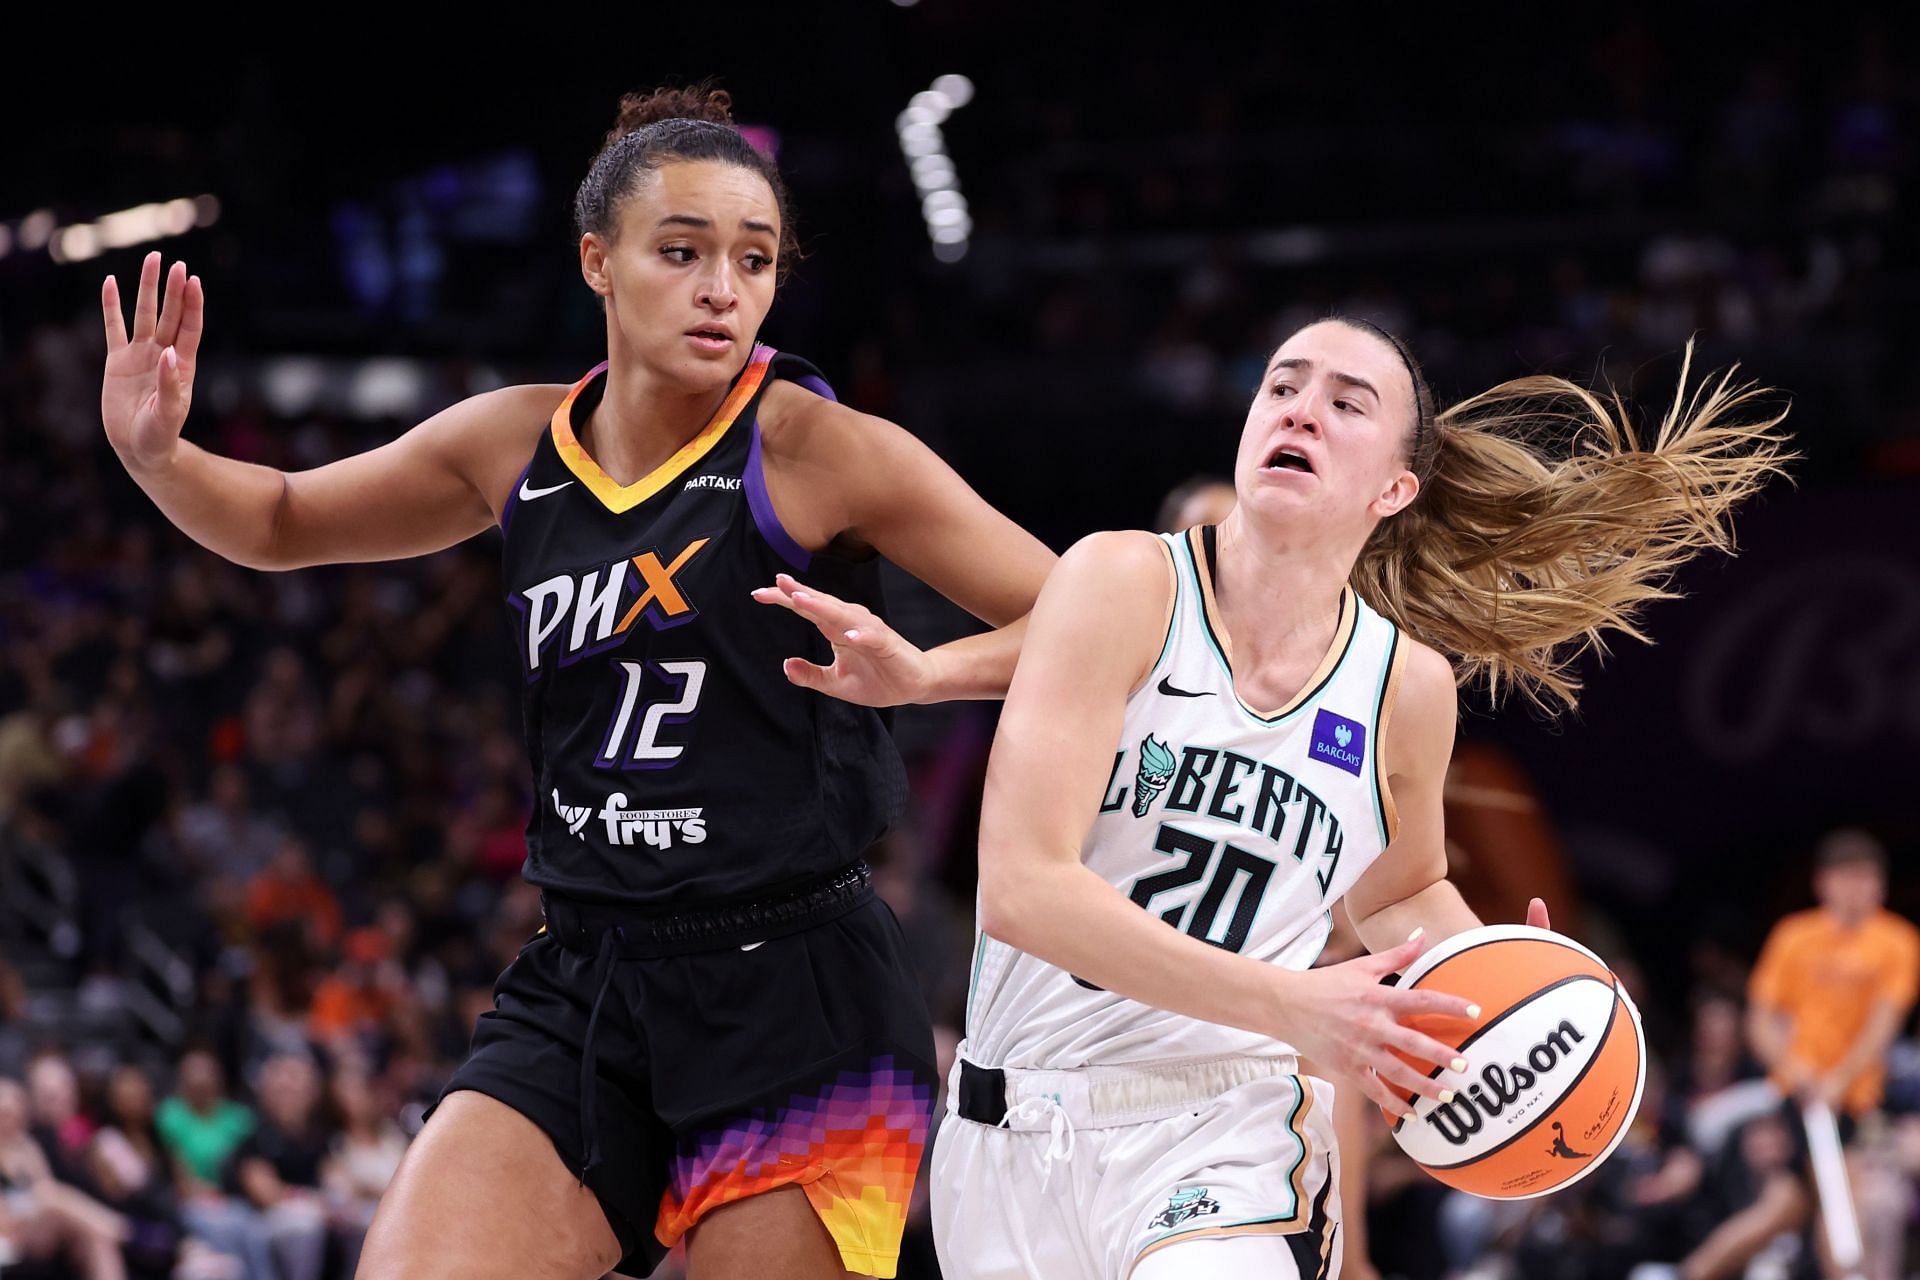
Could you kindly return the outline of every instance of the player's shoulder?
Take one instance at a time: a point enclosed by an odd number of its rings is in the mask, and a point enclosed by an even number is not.
[[[1458,713],[1458,687],[1454,666],[1445,655],[1401,630],[1400,643],[1404,657],[1399,658],[1400,672],[1395,698],[1396,706],[1417,716],[1433,716],[1441,719],[1450,727]]]
[[[492,446],[523,438],[530,444],[546,426],[571,389],[567,384],[512,384],[471,395],[455,403],[421,424],[442,440],[452,443],[478,442]]]
[[[557,384],[515,384],[477,393],[451,405],[420,424],[409,434],[416,447],[476,488],[496,515],[502,511],[515,479],[535,449],[540,435],[572,388]]]
[[[1129,671],[1133,687],[1148,673],[1163,645],[1174,596],[1175,576],[1165,542],[1154,534],[1134,529],[1096,532],[1080,539],[1062,556],[1047,579],[1034,610],[1034,636],[1045,636],[1058,643],[1066,637],[1078,664]]]
[[[1161,607],[1174,588],[1173,564],[1166,541],[1152,533],[1139,530],[1110,530],[1087,534],[1065,552],[1047,582],[1057,594],[1070,593],[1101,598],[1119,606],[1130,600]]]
[[[794,453],[858,439],[863,434],[899,428],[881,418],[848,407],[788,378],[774,380],[762,395],[758,416],[763,448],[782,453]]]
[[[561,404],[572,390],[568,384],[546,383],[526,383],[509,385],[476,394],[463,403],[470,405],[477,419],[496,429],[537,433],[546,427]]]

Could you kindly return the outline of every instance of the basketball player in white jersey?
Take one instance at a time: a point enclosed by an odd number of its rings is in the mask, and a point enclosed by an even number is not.
[[[1606,624],[1633,634],[1632,612],[1682,559],[1726,540],[1725,513],[1780,464],[1776,423],[1726,420],[1754,391],[1720,385],[1674,407],[1650,450],[1597,398],[1556,378],[1518,379],[1437,416],[1416,363],[1396,339],[1362,322],[1332,320],[1305,327],[1276,351],[1246,422],[1233,474],[1239,502],[1220,524],[1178,534],[1100,533],[1065,555],[1037,602],[993,752],[981,825],[980,929],[967,1027],[934,1157],[935,1236],[948,1280],[1337,1277],[1342,1256],[1329,1083],[1300,1073],[1299,1054],[1401,1115],[1407,1092],[1449,1100],[1472,1065],[1400,1021],[1416,1012],[1473,1016],[1465,999],[1381,984],[1431,943],[1479,923],[1445,879],[1440,796],[1456,723],[1455,666],[1544,701],[1572,702],[1568,660]],[[1339,905],[1374,955],[1312,971]],[[1579,427],[1570,456],[1550,457],[1526,442],[1546,419]],[[1429,1077],[1392,1051],[1447,1068]]]

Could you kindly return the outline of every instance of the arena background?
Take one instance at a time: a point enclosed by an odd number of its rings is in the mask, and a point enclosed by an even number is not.
[[[1696,564],[1646,620],[1659,645],[1624,644],[1592,670],[1579,714],[1554,722],[1469,695],[1461,739],[1514,794],[1538,793],[1546,849],[1575,890],[1563,917],[1633,973],[1662,1060],[1686,1059],[1699,992],[1738,984],[1772,922],[1807,903],[1810,850],[1832,828],[1864,826],[1892,852],[1892,906],[1919,915],[1920,603],[1920,373],[1911,355],[1919,55],[1891,21],[1841,4],[1783,26],[1736,5],[1523,8],[1474,18],[1315,6],[1165,10],[866,0],[815,13],[749,6],[581,15],[480,51],[343,23],[280,38],[286,53],[215,59],[190,43],[13,53],[36,72],[0,86],[0,470],[0,1073],[17,1078],[51,1045],[80,1070],[82,1112],[98,1120],[113,1067],[136,1063],[164,1096],[186,1049],[210,1044],[243,1098],[275,1050],[354,1043],[393,1115],[414,1124],[537,905],[513,877],[528,794],[490,536],[426,561],[262,576],[225,566],[172,531],[117,466],[99,430],[99,281],[155,246],[205,279],[209,324],[189,438],[231,454],[297,467],[370,446],[459,397],[512,381],[571,381],[605,354],[599,312],[577,274],[569,201],[624,91],[715,75],[783,165],[805,249],[763,336],[818,362],[848,401],[920,434],[992,502],[1059,550],[1092,529],[1145,526],[1174,483],[1228,468],[1247,400],[1269,349],[1299,321],[1339,309],[1405,335],[1446,400],[1531,370],[1615,381],[1649,417],[1666,406],[1682,345],[1788,393],[1800,463],[1739,519],[1741,556]],[[889,895],[912,928],[938,1018],[957,1022],[971,928],[972,826],[993,709],[974,704],[901,713],[917,804],[885,852]],[[902,630],[930,644],[971,623],[897,574],[889,588]],[[956,74],[972,91],[928,132],[900,133],[913,96]],[[328,1023],[325,988],[378,970],[381,1000]],[[1920,1107],[1920,1046],[1896,1050],[1895,1107]],[[919,170],[965,200],[922,200],[906,151],[951,159]],[[1443,1275],[1416,1249],[1383,1274]]]

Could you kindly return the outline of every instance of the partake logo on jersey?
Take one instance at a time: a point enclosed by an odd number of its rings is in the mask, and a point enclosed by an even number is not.
[[[1355,776],[1361,775],[1366,752],[1366,726],[1320,708],[1316,716],[1310,747],[1310,758],[1344,770]]]
[[[717,490],[736,491],[741,488],[742,480],[740,476],[727,476],[711,474],[703,474],[690,477],[684,482],[684,490]]]
[[[551,795],[552,806],[571,834],[585,842],[588,823],[595,820],[604,825],[605,837],[609,844],[626,847],[642,844],[664,850],[679,844],[693,845],[703,843],[707,835],[702,808],[658,809],[627,809],[627,795],[621,792],[611,793],[600,807],[566,804],[556,788]]]

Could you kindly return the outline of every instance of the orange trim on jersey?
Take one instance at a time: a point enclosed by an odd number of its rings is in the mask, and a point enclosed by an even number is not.
[[[757,343],[746,367],[712,419],[665,462],[632,484],[622,485],[613,480],[577,441],[572,424],[572,409],[581,392],[607,368],[603,361],[573,386],[553,414],[550,427],[556,450],[572,474],[612,513],[622,514],[659,492],[712,450],[761,386],[775,351]]]
[[[1199,1239],[1240,1236],[1277,1235],[1292,1235],[1306,1232],[1311,1226],[1304,1217],[1297,1217],[1283,1222],[1260,1222],[1217,1227],[1199,1228],[1177,1233],[1154,1243],[1141,1250],[1134,1260],[1134,1267],[1154,1252],[1173,1245]]]
[[[1233,680],[1235,699],[1251,714],[1264,720],[1276,720],[1292,713],[1319,692],[1345,655],[1357,624],[1357,603],[1351,585],[1343,586],[1339,601],[1339,615],[1332,641],[1318,666],[1292,698],[1279,709],[1270,711],[1254,707],[1241,697]],[[1218,610],[1212,579],[1214,568],[1208,557],[1201,527],[1195,526],[1187,531],[1199,583],[1205,621],[1217,641],[1231,674],[1232,653],[1230,635]]]
[[[1403,633],[1398,639],[1383,690],[1375,728],[1375,763],[1377,786],[1387,833],[1387,843],[1391,844],[1397,834],[1398,814],[1390,789],[1385,750],[1389,724],[1410,641]]]
[[[1311,1209],[1305,1186],[1306,1172],[1314,1157],[1314,1146],[1306,1128],[1306,1119],[1312,1112],[1316,1102],[1310,1079],[1296,1075],[1296,1079],[1302,1094],[1302,1101],[1289,1126],[1303,1146],[1303,1157],[1293,1171],[1292,1183],[1296,1199],[1296,1218],[1303,1226],[1310,1221]],[[1329,1178],[1333,1174],[1329,1166]]]

